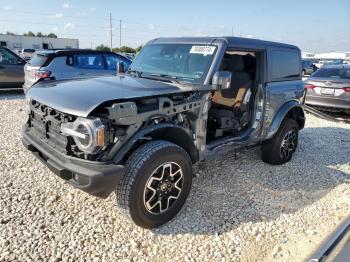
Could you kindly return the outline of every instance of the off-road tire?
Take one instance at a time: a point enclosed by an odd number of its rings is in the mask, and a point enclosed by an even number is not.
[[[291,160],[292,156],[296,149],[298,144],[298,130],[299,130],[297,122],[293,119],[287,117],[282,123],[277,132],[272,138],[266,141],[262,145],[262,152],[261,157],[264,162],[274,165],[278,165],[283,164]],[[286,158],[281,158],[281,149],[282,143],[287,133],[292,130],[294,130],[296,135],[294,147],[290,155]]]
[[[128,159],[125,165],[125,173],[123,177],[120,181],[116,189],[117,203],[121,209],[123,214],[137,225],[146,228],[153,228],[158,227],[172,219],[180,211],[186,200],[190,191],[192,182],[192,162],[187,152],[182,148],[170,142],[159,140],[146,143],[136,150]],[[153,214],[146,209],[144,202],[144,192],[148,179],[159,166],[168,162],[173,162],[177,164],[182,168],[183,178],[182,190],[178,198],[168,210],[159,214]]]

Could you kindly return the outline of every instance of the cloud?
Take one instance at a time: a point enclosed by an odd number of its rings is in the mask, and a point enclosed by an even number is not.
[[[89,10],[91,12],[95,12],[96,10],[96,8],[92,7],[90,7]]]
[[[64,29],[74,29],[75,28],[75,24],[69,22],[64,25]]]
[[[8,11],[12,9],[12,6],[6,6],[2,8],[3,10]]]
[[[56,13],[55,16],[57,18],[62,18],[64,16],[63,13]]]
[[[56,26],[57,27],[53,27],[53,31],[58,31],[58,27]]]
[[[249,35],[244,36],[247,38],[253,38],[253,35],[247,34]]]
[[[154,30],[155,28],[154,24],[149,24],[148,27],[149,30]]]
[[[72,8],[72,5],[68,3],[63,3],[62,8],[64,9],[68,9]]]

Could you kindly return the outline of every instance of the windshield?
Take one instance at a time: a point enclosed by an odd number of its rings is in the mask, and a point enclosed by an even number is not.
[[[216,46],[215,46],[184,44],[151,44],[145,46],[132,63],[130,69],[131,71],[136,70],[144,74],[153,75],[157,75],[194,83],[203,83],[216,51]]]
[[[316,77],[333,78],[350,79],[350,69],[338,68],[321,68],[313,74],[312,73],[312,77]]]

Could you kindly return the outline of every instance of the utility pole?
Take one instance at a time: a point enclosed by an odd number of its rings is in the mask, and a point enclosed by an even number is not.
[[[112,26],[112,16],[110,12],[110,46],[111,52],[113,47],[112,44],[113,44],[112,41],[113,36],[112,35],[112,29],[113,31]]]
[[[231,31],[232,38],[234,36],[233,31],[234,30],[232,26]]]
[[[120,33],[119,31],[120,35],[119,37],[120,39],[119,47],[121,48],[122,45],[121,44],[122,40],[121,39],[122,25],[122,20],[119,21],[120,23],[119,27],[120,31],[119,29]]]

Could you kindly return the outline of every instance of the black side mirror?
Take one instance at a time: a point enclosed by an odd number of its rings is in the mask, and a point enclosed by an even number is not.
[[[232,73],[229,71],[218,71],[213,75],[212,82],[212,86],[214,90],[222,90],[229,89],[231,84]]]
[[[123,62],[118,62],[117,65],[117,74],[124,73],[125,73],[125,67]]]
[[[23,60],[17,60],[17,64],[19,65],[23,65],[27,63]]]

